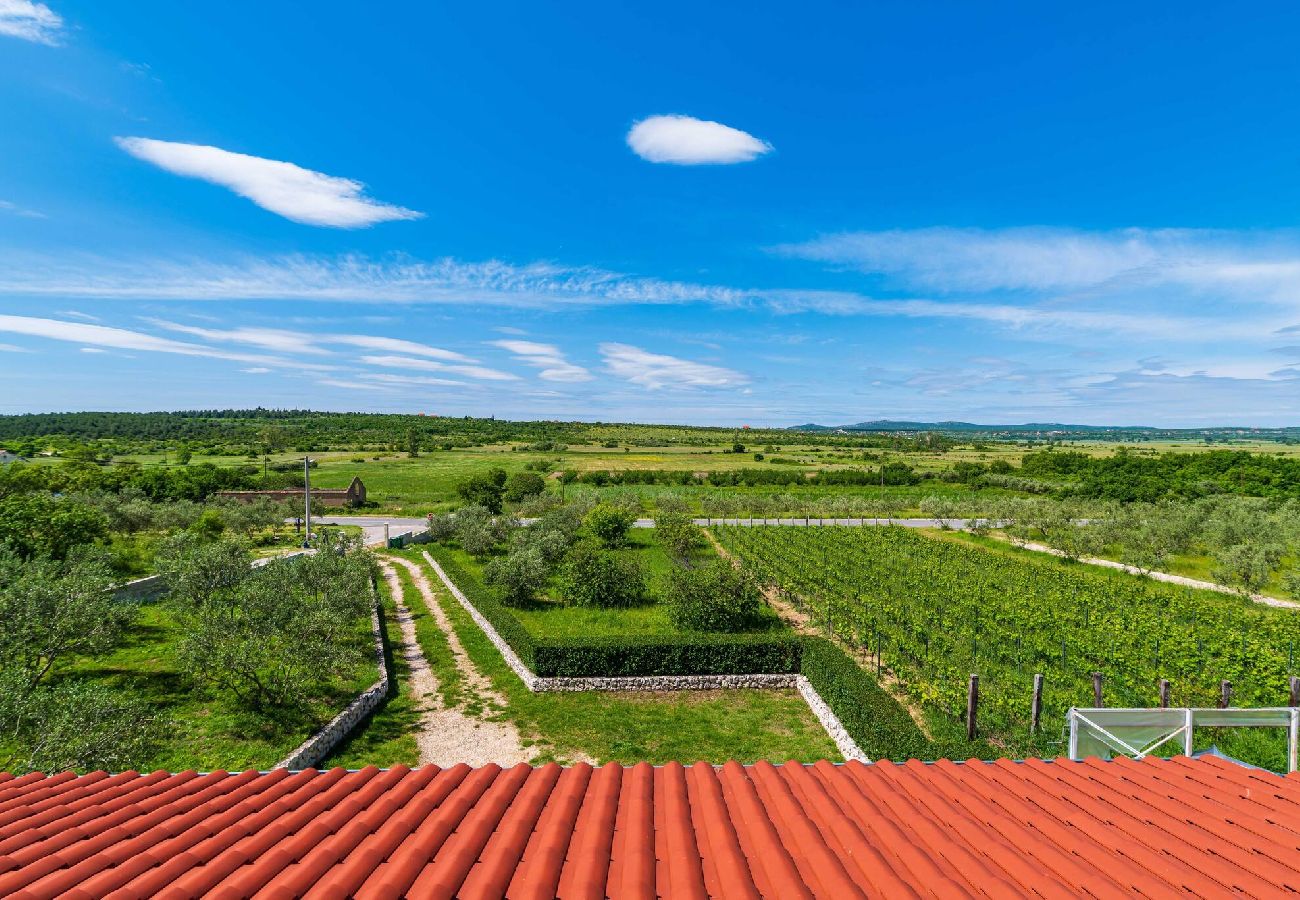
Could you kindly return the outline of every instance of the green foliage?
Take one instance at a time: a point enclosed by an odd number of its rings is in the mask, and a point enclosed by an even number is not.
[[[456,489],[459,496],[468,504],[483,507],[494,515],[502,513],[504,489],[508,476],[503,469],[495,468],[483,473],[474,475],[458,484]]]
[[[545,482],[541,475],[531,471],[513,472],[506,480],[503,487],[503,499],[508,502],[519,503],[530,497],[543,493],[545,489]]]
[[[679,568],[670,573],[666,601],[672,623],[683,631],[739,632],[753,627],[759,619],[762,597],[758,587],[750,576],[726,560],[718,559],[707,566],[696,569]]]
[[[680,512],[663,512],[655,518],[655,537],[671,556],[684,564],[688,563],[693,552],[704,545],[704,537],[700,528],[694,524],[690,516]]]
[[[498,589],[503,603],[509,606],[523,606],[533,601],[544,586],[550,574],[550,566],[542,547],[526,544],[515,548],[507,554],[490,560],[484,568],[484,580]]]
[[[108,519],[101,511],[87,504],[42,493],[31,493],[0,499],[0,547],[7,546],[25,560],[41,556],[63,559],[76,547],[94,543],[107,537]]]
[[[586,539],[577,543],[570,549],[559,572],[559,589],[566,602],[581,606],[594,606],[612,608],[634,606],[646,601],[646,587],[644,574],[638,561],[633,557],[608,550]]]
[[[1160,677],[1173,682],[1176,705],[1214,705],[1220,679],[1230,680],[1241,705],[1275,705],[1285,701],[1289,659],[1300,638],[1300,620],[1292,611],[1275,609],[1220,594],[1196,591],[1034,554],[989,550],[921,535],[902,528],[718,528],[718,538],[762,583],[775,585],[818,624],[850,644],[878,654],[915,700],[957,715],[964,707],[967,675],[977,671],[981,677],[981,721],[996,732],[1024,735],[1033,673],[1045,674],[1044,716],[1058,720],[1070,706],[1090,703],[1092,672],[1103,672],[1108,706],[1150,706]]]
[[[626,545],[628,532],[636,520],[636,514],[626,508],[609,503],[601,503],[590,509],[583,521],[583,526],[607,548],[617,548]]]
[[[902,706],[879,686],[876,680],[830,641],[817,637],[806,637],[803,641],[800,670],[868,758],[902,760],[911,758],[934,759],[939,755]]]
[[[355,638],[371,602],[371,565],[367,554],[344,542],[323,545],[315,555],[301,555],[255,568],[231,545],[204,545],[178,540],[171,545],[166,577],[178,603],[183,634],[179,656],[184,671],[195,683],[212,685],[233,694],[240,703],[255,709],[295,705],[311,684],[349,668],[366,646]]]
[[[112,593],[112,575],[104,555],[81,553],[64,562],[45,558],[23,561],[10,550],[0,552],[0,715],[0,732],[11,742],[8,756],[0,749],[0,771],[42,770],[49,772],[71,768],[118,767],[150,745],[156,736],[158,717],[137,700],[101,685],[53,677],[58,667],[73,657],[104,655],[120,643],[138,611],[135,604],[117,600]]]
[[[1219,552],[1213,570],[1213,576],[1218,583],[1234,588],[1244,595],[1249,596],[1258,592],[1267,584],[1277,560],[1270,552],[1269,548],[1253,545],[1239,544],[1227,548]]]
[[[508,526],[494,517],[493,513],[485,506],[465,506],[456,512],[454,518],[456,539],[465,550],[475,557],[482,559],[490,555],[505,538]]]

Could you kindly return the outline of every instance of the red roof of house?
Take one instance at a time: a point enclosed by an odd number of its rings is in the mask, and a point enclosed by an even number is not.
[[[983,896],[1107,897],[1242,894],[1265,897],[1300,889],[1300,779],[1251,770],[1222,760],[968,762],[725,766],[485,767],[248,772],[0,776],[0,897],[380,897],[543,898]]]

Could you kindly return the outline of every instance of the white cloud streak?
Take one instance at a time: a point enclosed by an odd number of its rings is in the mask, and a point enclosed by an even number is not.
[[[517,360],[540,370],[538,377],[543,380],[558,382],[582,382],[592,380],[593,376],[587,369],[569,362],[562,351],[556,345],[523,340],[497,340],[488,343],[511,353]]]
[[[472,386],[463,381],[426,376],[411,376],[386,373],[363,373],[357,377],[379,383],[404,386],[452,386],[465,387]]]
[[[511,373],[476,365],[450,364],[428,359],[407,357],[396,355],[365,355],[359,360],[365,364],[383,368],[394,368],[421,371],[443,371],[487,381],[518,381],[519,377]]]
[[[364,186],[361,182],[328,175],[285,162],[228,151],[217,147],[165,141],[139,137],[119,137],[114,140],[124,150],[137,158],[177,175],[196,178],[224,187],[269,211],[301,224],[340,228],[360,228],[388,221],[423,218],[423,213],[373,200],[362,195]]]
[[[771,145],[745,132],[720,123],[681,115],[655,115],[635,123],[626,136],[627,145],[640,157],[650,162],[683,165],[732,164],[751,161],[771,151]]]
[[[154,318],[145,318],[149,323],[167,330],[203,338],[210,341],[242,343],[282,352],[324,355],[330,353],[321,345],[345,345],[370,350],[384,350],[457,362],[475,362],[472,358],[456,352],[412,341],[381,336],[350,334],[309,333],[289,330],[251,327],[243,327],[232,329],[214,329],[195,326]]]
[[[324,371],[334,367],[268,356],[226,351],[125,329],[94,324],[25,316],[0,315],[0,332],[4,332],[85,345],[91,347],[166,353],[197,357],[204,357],[284,368],[294,368]]]
[[[725,368],[691,361],[668,355],[653,353],[632,345],[611,342],[599,344],[599,349],[609,372],[617,377],[653,390],[668,387],[696,387],[719,388],[743,387],[751,382],[747,375]]]
[[[46,4],[29,0],[0,0],[0,34],[51,46],[58,46],[63,29],[63,19]]]

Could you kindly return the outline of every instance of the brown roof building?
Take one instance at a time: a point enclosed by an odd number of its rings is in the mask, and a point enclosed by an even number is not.
[[[327,507],[354,507],[363,505],[366,501],[367,491],[360,477],[354,477],[347,489],[321,489],[313,488],[311,492],[312,499]],[[284,490],[240,491],[218,491],[214,496],[250,502],[263,498],[269,498],[275,500],[301,500],[304,492],[300,489]]]
[[[8,898],[426,898],[671,898],[1054,897],[1278,897],[1300,891],[1300,777],[1275,775],[1214,757],[1132,760],[851,763],[660,766],[465,766],[288,772],[0,775],[0,896]]]

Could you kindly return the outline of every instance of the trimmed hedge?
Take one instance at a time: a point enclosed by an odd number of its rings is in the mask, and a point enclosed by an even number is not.
[[[493,593],[467,572],[439,544],[431,543],[425,549],[437,560],[448,576],[482,615],[488,620],[528,668],[536,672],[536,641],[517,617],[495,597]]]
[[[835,714],[848,732],[870,759],[934,758],[934,748],[904,708],[878,685],[877,681],[837,646],[823,637],[804,637],[800,671]]]
[[[572,677],[609,677],[724,674],[798,673],[801,644],[797,636],[727,635],[700,634],[677,637],[550,640],[535,643],[534,670],[539,676]]]

